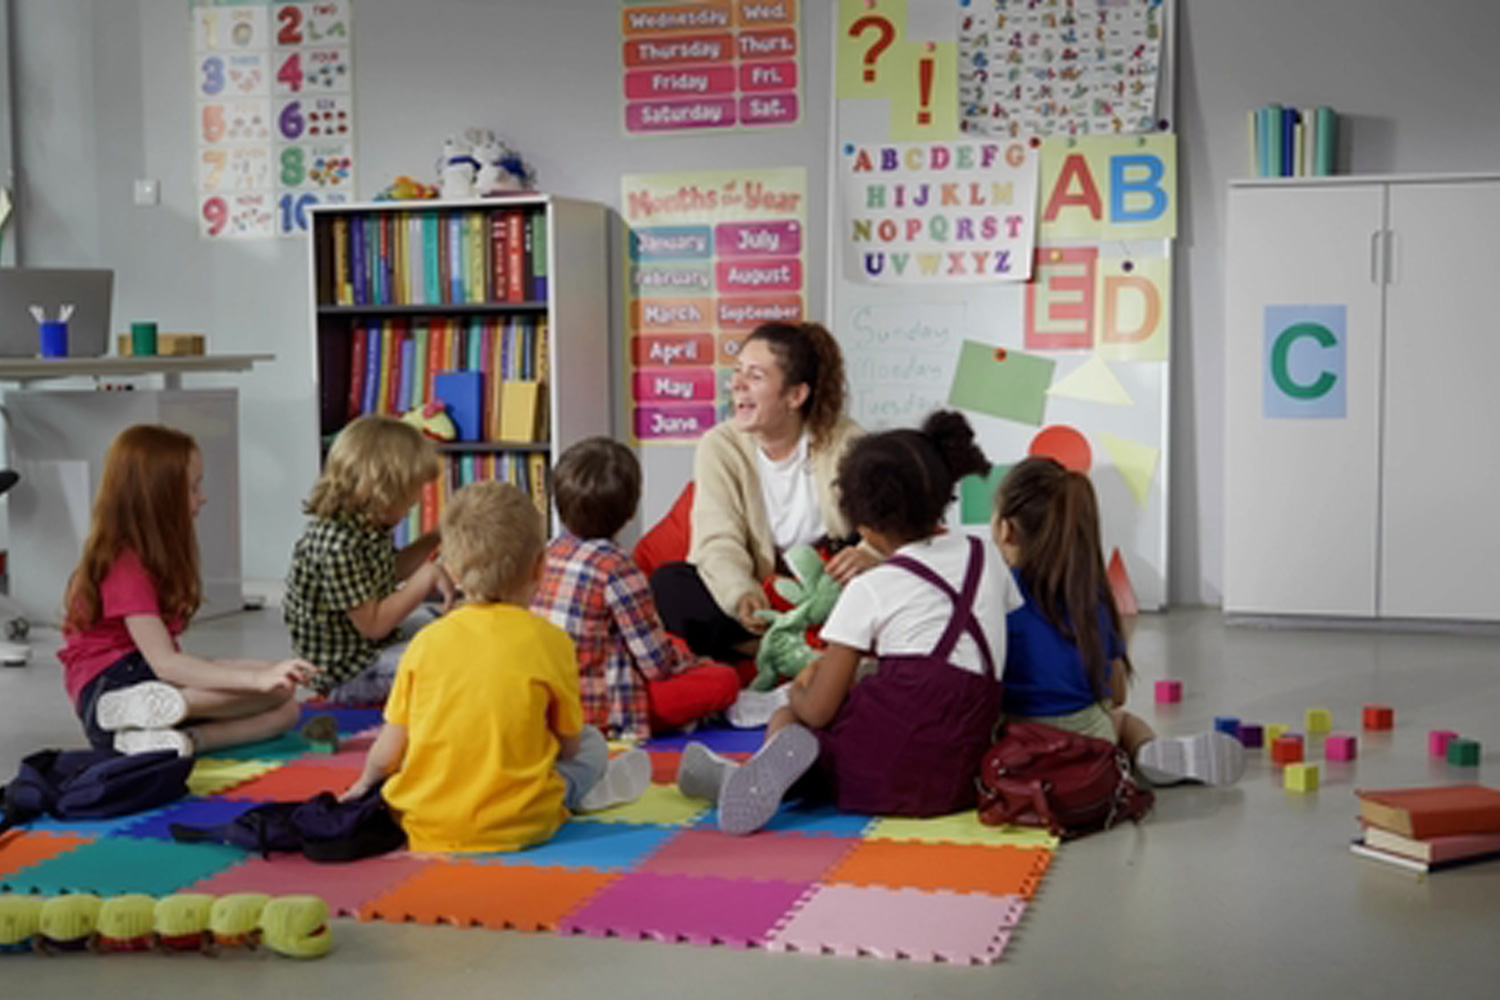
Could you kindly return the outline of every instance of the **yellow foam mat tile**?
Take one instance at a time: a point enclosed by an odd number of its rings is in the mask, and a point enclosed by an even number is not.
[[[586,814],[585,818],[594,822],[645,824],[680,826],[692,823],[707,811],[708,805],[704,800],[690,799],[682,795],[676,786],[653,784],[634,802],[593,813]]]
[[[1060,840],[1044,829],[1007,825],[994,827],[981,824],[975,810],[927,819],[886,818],[877,820],[864,834],[866,840],[889,840],[998,846],[1039,847],[1055,850]]]
[[[188,780],[188,787],[191,794],[202,797],[215,795],[274,770],[284,765],[286,761],[250,760],[235,760],[216,758],[197,758]]]

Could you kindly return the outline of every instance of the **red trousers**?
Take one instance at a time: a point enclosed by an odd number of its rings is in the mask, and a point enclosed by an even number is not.
[[[725,710],[735,702],[741,686],[740,675],[734,667],[716,663],[706,663],[664,680],[647,682],[647,691],[650,708],[650,721],[653,730],[676,729],[698,719]]]

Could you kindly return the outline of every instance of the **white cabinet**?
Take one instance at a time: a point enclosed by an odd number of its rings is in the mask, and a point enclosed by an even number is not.
[[[1224,610],[1229,614],[1500,620],[1500,527],[1491,511],[1500,492],[1500,392],[1500,320],[1487,293],[1500,279],[1500,177],[1412,178],[1239,182],[1230,187],[1226,265],[1226,456]]]

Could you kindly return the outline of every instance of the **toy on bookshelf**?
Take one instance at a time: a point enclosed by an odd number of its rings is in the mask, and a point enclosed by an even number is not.
[[[479,163],[479,169],[475,181],[475,193],[482,197],[513,192],[533,190],[534,184],[534,170],[504,141],[489,134],[486,140],[476,145],[474,154]]]
[[[402,415],[401,419],[422,431],[424,435],[433,440],[448,442],[457,439],[457,429],[447,411],[445,403],[440,399],[431,399],[410,409]]]
[[[427,184],[406,175],[398,175],[391,184],[381,190],[373,197],[376,202],[388,201],[427,200],[438,198],[440,193],[437,185]]]
[[[454,135],[445,138],[438,164],[439,186],[442,198],[450,200],[469,198],[474,195],[475,182],[480,166],[478,159],[473,155],[473,145],[466,136]]]

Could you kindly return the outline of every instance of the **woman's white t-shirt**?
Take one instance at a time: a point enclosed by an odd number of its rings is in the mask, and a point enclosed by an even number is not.
[[[821,633],[822,639],[879,655],[911,654],[926,655],[934,650],[953,616],[953,603],[947,594],[907,569],[883,563],[848,581]],[[1004,673],[1008,613],[1024,603],[1010,571],[993,543],[982,540],[979,548],[984,564],[973,606],[976,621],[988,644],[997,679]],[[928,566],[960,594],[970,553],[969,535],[953,531],[903,546],[895,552]],[[955,666],[983,674],[983,662],[972,636],[962,632],[950,660]]]
[[[774,462],[759,447],[755,448],[762,497],[773,539],[777,550],[783,552],[797,544],[812,544],[827,532],[818,503],[815,483],[808,457],[809,436],[804,432],[792,454],[786,459]]]

